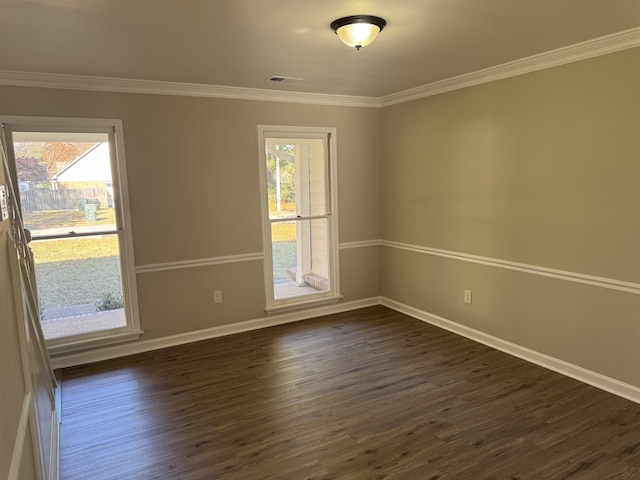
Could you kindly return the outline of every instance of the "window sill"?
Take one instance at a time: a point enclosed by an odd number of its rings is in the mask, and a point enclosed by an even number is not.
[[[265,307],[265,312],[268,314],[272,314],[310,308],[338,302],[343,299],[343,295],[333,295],[333,296],[298,302],[275,305]]]
[[[139,339],[144,332],[143,330],[135,330],[135,331],[111,334],[107,334],[101,337],[80,338],[70,339],[68,342],[63,339],[55,339],[54,343],[50,341],[47,342],[47,349],[51,357],[102,346],[110,345]]]

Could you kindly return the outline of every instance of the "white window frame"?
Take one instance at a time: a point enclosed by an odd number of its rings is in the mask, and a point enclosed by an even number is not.
[[[329,127],[313,127],[270,125],[258,125],[260,186],[262,214],[265,292],[266,300],[265,312],[271,313],[334,302],[341,300],[339,280],[339,267],[337,175],[337,132],[335,128]],[[327,219],[328,237],[329,290],[309,295],[279,299],[274,299],[273,258],[273,253],[271,228],[272,222],[269,217],[266,156],[265,147],[267,138],[298,139],[322,139],[327,142],[325,156],[327,160],[327,188],[328,208],[325,217]]]
[[[113,208],[117,208],[116,221],[116,233],[119,238],[122,275],[122,284],[125,307],[126,326],[122,327],[86,333],[47,340],[47,348],[51,354],[61,354],[93,347],[138,339],[143,332],[140,327],[134,255],[124,143],[123,127],[121,119],[76,118],[60,117],[0,116],[0,121],[9,137],[15,131],[41,131],[79,133],[98,133],[107,134],[110,144],[116,147],[110,149],[112,166],[113,188],[118,190],[117,201]],[[15,168],[15,157],[13,153],[13,138],[7,138],[7,147],[13,160],[11,168]],[[15,184],[15,191],[18,191],[17,178],[14,170],[11,179]]]

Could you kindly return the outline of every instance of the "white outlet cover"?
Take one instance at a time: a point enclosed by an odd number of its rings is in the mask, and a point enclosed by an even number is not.
[[[222,303],[223,299],[221,290],[216,290],[218,291],[214,291],[214,303]]]

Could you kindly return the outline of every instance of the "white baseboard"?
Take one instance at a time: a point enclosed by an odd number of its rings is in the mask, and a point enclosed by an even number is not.
[[[564,375],[634,402],[640,403],[640,388],[570,363],[510,342],[443,318],[387,298],[382,296],[381,304],[402,313],[478,342],[527,361]]]
[[[156,339],[136,341],[135,343],[125,343],[89,351],[57,355],[52,357],[53,368],[63,368],[101,361],[194,342],[284,324],[331,314],[338,313],[381,304],[379,296],[355,301],[333,304],[315,308],[280,314],[274,314],[260,318],[166,337]]]
[[[227,325],[155,339],[106,347],[98,350],[74,353],[56,356],[52,360],[54,368],[63,368],[106,360],[228,335],[299,321],[311,318],[354,310],[380,304],[397,311],[509,354],[640,404],[640,388],[570,363],[507,341],[446,319],[384,297],[372,297],[367,299],[330,305],[301,311],[269,316]]]

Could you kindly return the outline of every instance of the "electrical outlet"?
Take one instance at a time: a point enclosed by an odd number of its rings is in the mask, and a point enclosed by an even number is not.
[[[470,290],[464,290],[464,302],[468,304],[471,304],[472,302],[472,291]]]
[[[214,292],[214,303],[222,303],[223,301],[223,299],[222,290],[217,290],[215,291]]]

